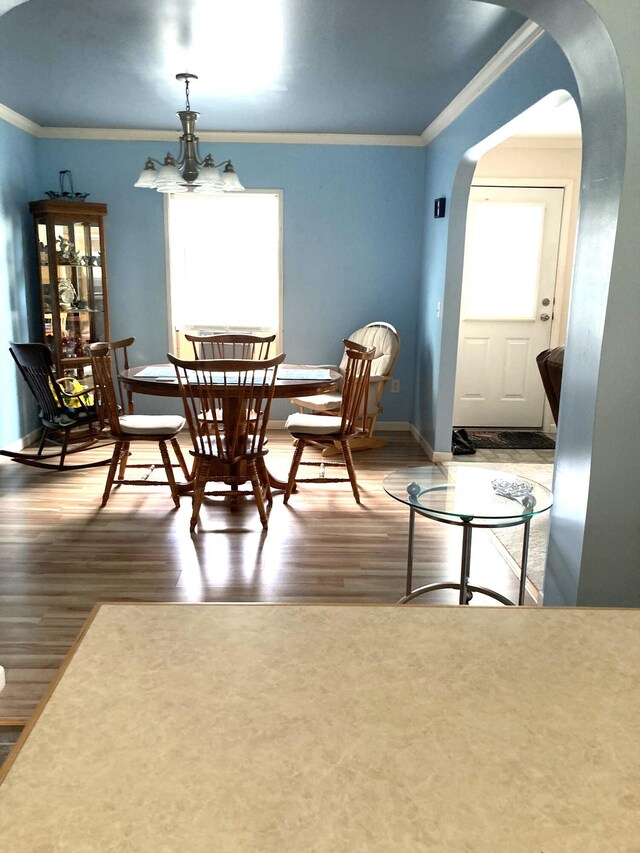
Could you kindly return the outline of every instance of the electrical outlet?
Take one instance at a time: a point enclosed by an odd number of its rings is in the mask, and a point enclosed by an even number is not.
[[[397,379],[393,379],[391,385],[391,392],[396,394],[400,392],[400,380]]]

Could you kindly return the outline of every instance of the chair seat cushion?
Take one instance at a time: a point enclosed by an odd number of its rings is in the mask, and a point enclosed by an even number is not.
[[[292,433],[308,434],[315,435],[330,435],[339,433],[341,426],[341,418],[336,416],[295,413],[288,417],[285,425],[286,429]]]
[[[296,398],[290,402],[295,405],[305,408],[312,408],[319,411],[329,411],[341,408],[342,396],[340,392],[328,392],[328,393]]]
[[[333,412],[339,410],[342,402],[342,396],[340,392],[329,392],[324,394],[314,395],[292,399],[290,402],[294,405],[314,411],[329,412]],[[367,405],[367,416],[378,415],[382,410],[376,401],[377,394],[377,390],[375,386],[377,381],[384,377],[371,377],[370,390]]]
[[[132,435],[174,435],[183,429],[186,424],[186,419],[180,416],[168,415],[124,415],[119,418],[120,427],[124,433]]]

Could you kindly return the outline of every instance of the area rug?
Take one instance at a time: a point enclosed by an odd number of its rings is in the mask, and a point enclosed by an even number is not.
[[[544,433],[532,431],[489,431],[467,430],[472,445],[477,449],[555,449],[555,441]]]
[[[538,593],[537,600],[541,604],[544,582],[544,573],[547,549],[549,518],[549,512],[545,512],[531,518],[527,577]],[[494,468],[502,472],[519,475],[535,481],[550,489],[552,485],[554,464],[536,463],[497,463],[473,463],[485,468]],[[508,553],[517,567],[521,566],[523,532],[523,525],[512,527],[492,529],[491,533]]]

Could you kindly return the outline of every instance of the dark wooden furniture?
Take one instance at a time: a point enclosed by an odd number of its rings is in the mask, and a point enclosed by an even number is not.
[[[130,369],[129,358],[129,348],[136,341],[134,336],[116,341],[107,342],[110,349],[112,364],[112,377],[115,385],[117,385],[117,391],[119,399],[119,404],[123,413],[130,414],[134,413],[133,395],[129,387],[125,386],[121,378],[121,372]]]
[[[98,437],[99,430],[98,426],[99,418],[93,403],[93,396],[90,391],[73,392],[67,387],[64,379],[58,380],[54,374],[52,353],[46,345],[39,343],[12,343],[9,350],[20,372],[37,402],[43,431],[36,454],[5,451],[0,452],[18,462],[44,468],[61,470],[94,467],[108,463],[108,459],[79,464],[65,465],[66,455],[84,450],[94,445]],[[47,444],[55,444],[55,450],[44,453]],[[80,440],[78,444],[73,443],[76,435]]]
[[[313,365],[299,365],[283,363],[279,369],[274,390],[274,399],[285,399],[304,393],[318,393],[334,390],[343,377],[336,371],[329,368],[322,376],[309,379],[302,379],[297,376],[308,370],[311,376],[318,368]],[[170,363],[152,365],[138,366],[120,372],[122,382],[135,394],[180,398],[180,393],[174,369]],[[296,377],[291,378],[288,371],[295,371]],[[154,371],[155,375],[150,374]]]
[[[185,339],[192,343],[195,359],[268,359],[270,347],[276,338],[275,334],[263,337],[251,334],[222,333],[205,336],[198,336],[185,334]]]
[[[362,346],[372,346],[375,350],[375,356],[371,366],[371,372],[366,417],[362,434],[350,442],[351,451],[379,448],[385,445],[384,440],[374,437],[373,433],[377,417],[383,412],[381,401],[387,384],[392,378],[393,369],[400,351],[400,337],[395,327],[386,322],[376,321],[357,330],[349,336],[349,340]],[[337,392],[303,397],[291,400],[292,404],[298,406],[301,412],[334,415],[339,413],[342,401],[341,392]],[[328,446],[322,451],[325,457],[340,453],[340,447],[338,443],[332,447]],[[347,358],[346,351],[338,368],[340,372],[346,370]]]
[[[555,423],[558,424],[562,378],[565,346],[559,346],[554,348],[545,350],[538,354],[536,360],[552,415]]]
[[[110,335],[107,290],[107,276],[104,231],[104,220],[108,207],[104,204],[55,200],[42,200],[29,203],[29,208],[34,218],[38,265],[42,338],[52,352],[56,375],[61,376],[68,373],[81,377],[90,360],[88,349],[90,343],[108,340]]]
[[[288,399],[294,396],[327,392],[335,389],[343,379],[337,370],[325,369],[319,375],[317,366],[308,365],[282,364],[279,368],[274,388],[274,398]],[[123,383],[132,393],[137,394],[178,398],[180,393],[174,367],[169,363],[136,367],[122,371],[120,375]],[[277,478],[267,470],[270,487],[282,490],[286,488],[286,482]],[[183,487],[179,486],[179,491],[189,491],[191,484]],[[296,378],[305,375],[313,378]]]
[[[371,365],[375,355],[375,347],[366,347],[346,339],[344,343],[347,360],[342,391],[342,402],[339,415],[292,414],[287,420],[286,427],[294,438],[296,445],[284,498],[286,505],[298,482],[321,483],[350,482],[356,502],[360,501],[350,445],[352,439],[362,435],[366,417]],[[331,446],[340,445],[344,463],[332,462],[302,461],[304,449],[309,445]],[[297,480],[297,472],[300,464],[308,466],[320,466],[320,476],[315,478],[304,478]],[[348,478],[324,477],[324,470],[328,467],[346,467]]]
[[[173,471],[167,447],[167,441],[171,444],[185,478],[189,478],[189,472],[177,440],[177,435],[186,423],[183,417],[175,416],[122,414],[126,411],[125,401],[118,398],[118,383],[114,384],[112,376],[112,359],[110,347],[105,343],[90,344],[91,362],[96,391],[98,395],[98,406],[104,424],[115,441],[102,500],[102,508],[107,504],[113,485],[169,485],[175,506],[179,507],[179,496]],[[139,441],[156,442],[159,448],[163,466],[167,477],[167,482],[145,478],[130,479],[125,477],[127,467],[149,469],[149,464],[128,463],[131,444]],[[119,466],[118,478],[115,473]]]
[[[209,482],[230,485],[234,500],[241,485],[249,480],[263,527],[268,527],[266,507],[272,504],[271,490],[264,460],[267,450],[265,446],[266,431],[278,368],[285,358],[283,353],[272,359],[262,360],[181,360],[169,354],[170,362],[174,365],[193,446],[192,454],[195,460],[192,504],[191,531],[195,530],[205,494],[213,496],[228,496],[228,490],[205,491]]]

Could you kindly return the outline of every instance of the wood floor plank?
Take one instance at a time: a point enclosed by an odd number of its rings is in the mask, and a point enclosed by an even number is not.
[[[9,462],[0,465],[0,662],[6,669],[7,686],[0,695],[0,721],[28,718],[97,601],[171,601],[396,602],[404,593],[409,511],[382,491],[383,476],[399,468],[428,464],[423,452],[408,433],[385,433],[386,448],[354,454],[362,498],[360,507],[354,501],[349,484],[302,484],[285,508],[281,493],[275,493],[268,532],[263,531],[252,499],[243,499],[234,513],[223,498],[206,500],[198,534],[189,534],[191,498],[185,497],[175,511],[167,488],[125,487],[115,489],[106,508],[99,509],[105,474],[102,468],[65,472],[43,471]],[[461,530],[420,518],[416,523],[415,585],[459,578]],[[517,597],[518,580],[484,531],[474,533],[471,576],[474,583],[486,585],[512,598]],[[278,476],[285,478],[293,449],[287,434],[271,433],[268,466]],[[457,593],[447,590],[429,596],[429,603],[457,603]],[[471,606],[496,605],[492,600],[476,595]],[[136,456],[147,462],[154,454],[136,449]],[[428,606],[426,598],[410,606]]]

